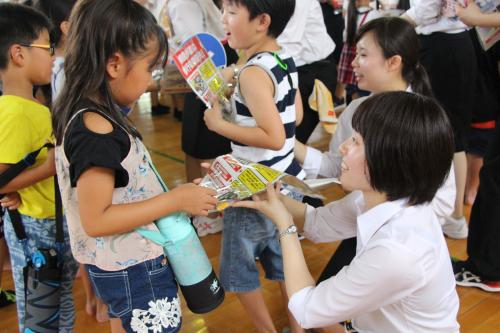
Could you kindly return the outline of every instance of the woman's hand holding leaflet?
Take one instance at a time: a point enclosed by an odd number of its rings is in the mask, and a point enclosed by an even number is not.
[[[292,216],[280,199],[280,195],[279,191],[281,186],[277,182],[276,189],[272,183],[267,185],[266,192],[258,194],[252,196],[252,201],[240,201],[231,205],[234,207],[242,207],[255,209],[261,212],[271,219],[280,231],[281,230],[285,229],[293,223]]]

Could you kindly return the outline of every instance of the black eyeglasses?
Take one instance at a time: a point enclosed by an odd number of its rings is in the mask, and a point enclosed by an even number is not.
[[[27,44],[19,43],[19,45],[26,47],[33,47],[47,50],[50,54],[52,57],[55,53],[55,45],[53,44]]]

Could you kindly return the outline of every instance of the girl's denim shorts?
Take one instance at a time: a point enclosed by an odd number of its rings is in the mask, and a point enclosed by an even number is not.
[[[142,332],[150,330],[156,332],[179,332],[181,325],[181,308],[177,285],[172,269],[163,256],[154,259],[148,260],[119,271],[105,271],[93,265],[85,265],[96,294],[108,307],[109,317],[121,319],[122,325],[126,332]]]

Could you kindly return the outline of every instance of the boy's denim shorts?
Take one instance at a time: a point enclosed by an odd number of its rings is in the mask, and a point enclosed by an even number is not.
[[[141,332],[150,330],[156,332],[179,332],[181,325],[181,308],[180,301],[177,291],[177,284],[170,266],[162,255],[160,257],[140,263],[118,271],[105,271],[93,265],[85,265],[96,294],[108,307],[109,317],[121,319],[122,325],[126,332]]]
[[[228,207],[224,212],[220,276],[221,282],[226,291],[233,292],[248,292],[256,289],[260,286],[259,275],[259,271],[257,267],[255,258],[259,257],[267,279],[280,281],[284,280],[283,266],[281,248],[278,239],[278,230],[270,220],[261,213],[253,209]]]

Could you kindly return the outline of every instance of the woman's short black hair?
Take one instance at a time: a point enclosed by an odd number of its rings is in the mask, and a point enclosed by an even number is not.
[[[358,107],[352,119],[352,128],[362,136],[364,143],[370,184],[375,190],[385,193],[390,201],[407,198],[410,205],[417,205],[431,201],[439,187],[443,184],[450,169],[454,151],[453,135],[450,123],[446,114],[435,100],[417,94],[405,92],[386,92],[371,96]]]
[[[248,9],[250,16],[250,21],[261,14],[269,14],[271,21],[267,35],[277,38],[283,31],[294,12],[295,6],[295,0],[227,0],[228,3],[244,6]]]
[[[10,58],[8,54],[11,46],[16,43],[25,44],[30,44],[39,37],[44,30],[50,33],[52,26],[48,19],[41,13],[34,9],[24,5],[8,3],[1,3],[0,8],[0,70],[4,70],[7,68]]]

